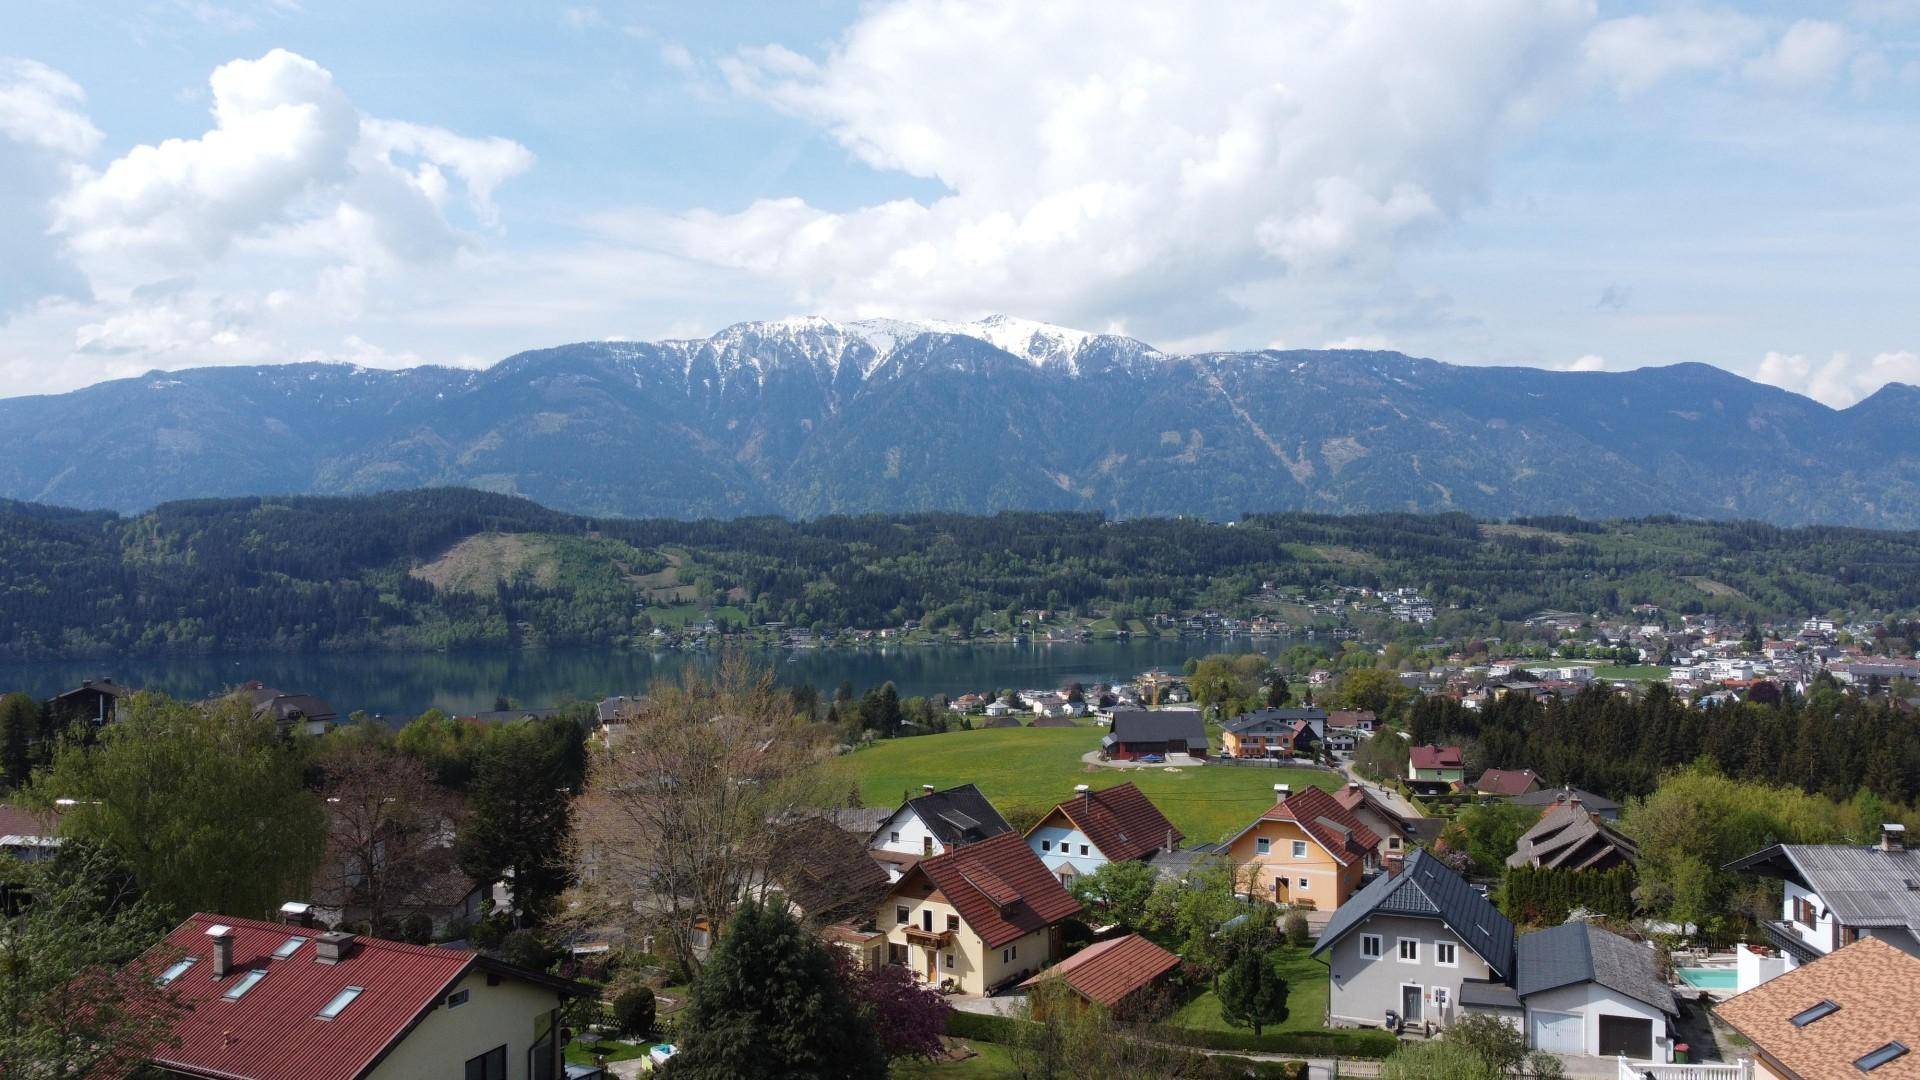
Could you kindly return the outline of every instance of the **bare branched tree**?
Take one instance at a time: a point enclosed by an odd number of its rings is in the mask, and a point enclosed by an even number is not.
[[[689,972],[699,969],[691,932],[701,920],[711,927],[723,926],[742,898],[765,891],[784,823],[833,804],[840,793],[824,764],[833,751],[829,731],[794,714],[791,696],[775,687],[769,672],[732,657],[711,672],[687,671],[679,682],[656,685],[622,737],[596,755],[589,768],[588,788],[578,812],[582,885],[574,899],[573,921],[598,918],[660,938]]]
[[[328,832],[315,896],[326,906],[339,908],[348,921],[365,921],[376,934],[383,931],[396,914],[411,909],[443,906],[462,897],[472,886],[459,871],[452,843],[464,809],[458,795],[436,784],[424,765],[389,748],[360,741],[349,741],[330,748],[320,761],[326,777],[322,790],[328,808]]]

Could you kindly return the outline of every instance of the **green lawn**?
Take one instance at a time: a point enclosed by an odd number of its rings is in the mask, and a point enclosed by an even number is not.
[[[620,1040],[595,1038],[589,1036],[576,1038],[564,1048],[565,1060],[571,1064],[595,1064],[596,1055],[603,1056],[607,1062],[625,1061],[642,1057],[653,1044],[628,1042]]]
[[[1217,841],[1238,831],[1273,803],[1275,783],[1333,789],[1340,781],[1339,774],[1324,770],[1252,768],[1210,765],[1169,770],[1159,768],[1115,769],[1087,766],[1080,756],[1098,747],[1104,728],[1089,727],[1069,729],[979,729],[883,741],[841,759],[857,781],[863,801],[870,806],[896,806],[904,794],[918,794],[922,783],[944,788],[972,781],[1004,813],[1027,811],[1037,814],[1070,797],[1076,784],[1086,783],[1097,789],[1133,781],[1193,843]]]
[[[1288,948],[1281,965],[1288,987],[1288,1018],[1278,1025],[1264,1028],[1262,1032],[1293,1032],[1322,1030],[1329,997],[1328,967],[1308,955],[1308,949]],[[1221,1018],[1219,998],[1209,989],[1188,1002],[1171,1017],[1168,1022],[1176,1026],[1200,1030],[1230,1031],[1251,1034],[1251,1028],[1235,1028]]]
[[[904,1061],[895,1063],[890,1074],[900,1080],[1017,1080],[1021,1074],[1005,1047],[992,1043],[971,1041],[966,1044],[978,1051],[977,1055],[958,1062],[940,1062]]]

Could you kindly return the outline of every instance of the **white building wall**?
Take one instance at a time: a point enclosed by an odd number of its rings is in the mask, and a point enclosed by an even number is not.
[[[945,854],[945,847],[911,808],[903,807],[875,833],[869,849],[918,856]],[[896,833],[899,839],[892,839]],[[931,849],[926,848],[930,841]]]
[[[1532,1018],[1535,1011],[1580,1014],[1583,1020],[1585,1054],[1599,1054],[1599,1017],[1606,1015],[1652,1020],[1654,1059],[1661,1063],[1671,1062],[1673,1040],[1665,1015],[1660,1010],[1595,983],[1589,982],[1528,995],[1524,1002],[1527,1012],[1527,1024],[1524,1030],[1530,1033],[1533,1029]]]
[[[1065,871],[1075,877],[1092,873],[1109,861],[1079,829],[1045,825],[1034,830],[1027,838],[1028,845],[1058,879]]]

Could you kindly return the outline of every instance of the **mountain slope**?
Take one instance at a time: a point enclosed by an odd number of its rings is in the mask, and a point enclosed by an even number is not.
[[[1254,510],[1459,510],[1480,516],[1661,514],[1905,527],[1920,523],[1920,389],[1894,385],[1844,411],[1698,363],[1612,374],[1455,366],[1389,352],[1305,351],[1168,355],[1136,340],[996,316],[976,323],[802,318],[739,324],[706,339],[576,344],[518,354],[483,372],[430,368],[391,372],[312,364],[157,373],[55,396],[0,400],[0,497],[130,511],[173,499],[265,493],[356,493],[450,483],[519,495],[580,514],[680,517],[922,510],[1095,509],[1116,517],[1182,513],[1229,519]]]

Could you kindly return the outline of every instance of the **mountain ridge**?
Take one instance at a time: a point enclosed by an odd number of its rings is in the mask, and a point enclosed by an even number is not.
[[[1251,511],[1462,511],[1487,518],[1558,512],[1596,518],[1653,514],[1892,527],[1920,526],[1920,389],[1895,383],[1843,410],[1698,362],[1606,373],[1466,366],[1374,349],[1166,353],[1140,340],[995,315],[974,323],[887,319],[839,323],[812,316],[735,324],[707,338],[577,343],[517,353],[484,370],[429,366],[390,370],[313,363],[161,371],[61,394],[0,400],[0,497],[131,512],[174,499],[262,494],[346,494],[446,484],[525,495],[562,510],[603,515],[680,517],[871,512],[1091,509],[1116,518],[1180,513],[1226,520]]]

